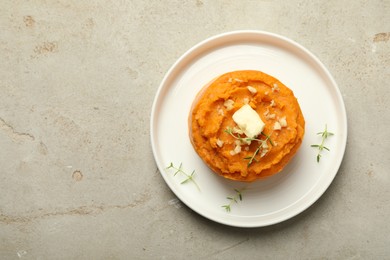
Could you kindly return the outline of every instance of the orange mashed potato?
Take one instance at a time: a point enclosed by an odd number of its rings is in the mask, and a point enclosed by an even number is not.
[[[259,71],[245,70],[247,71],[235,71],[222,75],[202,89],[194,101],[189,118],[190,139],[195,150],[207,165],[216,173],[228,179],[250,182],[268,177],[280,172],[295,154],[301,145],[305,129],[305,121],[299,105],[292,91],[276,78]],[[233,114],[247,103],[258,114],[265,125],[261,133],[253,137],[247,137],[233,119]]]

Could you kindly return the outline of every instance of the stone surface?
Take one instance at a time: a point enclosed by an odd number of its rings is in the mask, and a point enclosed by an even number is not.
[[[306,1],[232,1],[195,0],[191,1],[93,1],[45,0],[17,1],[4,0],[0,4],[0,250],[0,259],[184,259],[270,259],[384,259],[390,256],[390,205],[389,151],[390,105],[390,2],[386,0]],[[238,29],[252,29],[269,31],[289,37],[311,50],[329,69],[338,83],[343,96],[348,115],[349,133],[346,153],[337,177],[324,195],[308,210],[288,221],[269,227],[253,229],[233,228],[214,223],[198,215],[180,203],[164,182],[158,171],[151,151],[149,125],[151,106],[160,81],[177,58],[196,43],[212,35]]]

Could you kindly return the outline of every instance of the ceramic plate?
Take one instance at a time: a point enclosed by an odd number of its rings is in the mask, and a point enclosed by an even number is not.
[[[243,227],[259,227],[274,224],[288,219],[302,212],[315,202],[327,189],[337,173],[344,154],[347,137],[347,123],[345,107],[337,85],[330,73],[320,61],[306,49],[294,41],[275,34],[258,31],[235,31],[212,37],[194,46],[176,61],[165,76],[158,90],[153,104],[151,116],[151,143],[155,159],[162,176],[169,187],[183,203],[199,214],[213,221],[232,226]],[[193,100],[200,89],[217,76],[235,70],[259,70],[275,77],[292,89],[301,107],[306,121],[305,136],[299,151],[282,172],[265,180],[252,183],[244,183],[227,180],[213,173],[203,162],[193,149],[189,139],[188,118]],[[335,134],[326,140],[326,145],[331,151],[323,151],[319,164],[316,160],[318,150],[310,146],[321,142],[321,137],[316,134],[324,129],[325,125]],[[171,162],[177,167],[181,164],[184,171],[190,174],[194,170],[194,178],[199,188],[192,182],[181,183],[186,177],[179,173],[174,175],[175,171],[165,169]],[[232,204],[230,213],[221,206],[229,204],[228,196],[233,197],[237,194],[234,189],[245,189],[242,193],[242,200]]]

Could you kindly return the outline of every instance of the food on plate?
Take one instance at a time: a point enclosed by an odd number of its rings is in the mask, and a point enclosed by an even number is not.
[[[305,130],[305,121],[299,105],[292,91],[277,79],[260,71],[248,70],[230,72],[220,76],[204,87],[194,100],[189,117],[189,131],[191,142],[196,152],[209,167],[216,173],[226,178],[233,180],[250,182],[271,176],[281,171],[297,152],[302,142]]]

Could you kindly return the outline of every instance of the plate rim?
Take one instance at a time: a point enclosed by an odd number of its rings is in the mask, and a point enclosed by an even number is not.
[[[314,54],[302,45],[291,39],[278,34],[260,30],[235,30],[214,35],[203,40],[194,45],[185,52],[173,63],[164,76],[158,88],[153,101],[150,120],[150,139],[154,158],[159,171],[165,182],[178,199],[196,213],[212,221],[229,226],[248,228],[253,228],[273,225],[287,220],[292,218],[303,212],[311,206],[326,192],[338,173],[342,162],[344,158],[347,143],[348,129],[347,117],[345,105],[338,85],[328,69],[325,66]],[[328,182],[322,185],[323,189],[319,192],[315,193],[316,196],[311,198],[308,202],[292,211],[288,216],[276,218],[272,221],[261,221],[261,223],[249,224],[233,222],[211,217],[196,209],[189,203],[167,179],[162,165],[158,158],[156,143],[156,135],[154,127],[158,113],[157,109],[159,105],[160,98],[164,90],[169,90],[169,87],[164,87],[169,79],[174,76],[176,68],[187,59],[191,59],[191,55],[197,56],[203,53],[202,48],[207,47],[207,44],[213,43],[212,49],[217,45],[222,45],[214,42],[225,38],[236,37],[252,36],[254,35],[261,36],[279,40],[293,46],[306,55],[320,68],[332,85],[332,90],[337,94],[337,102],[339,103],[341,110],[339,115],[343,124],[340,127],[345,131],[341,138],[342,143],[340,147],[341,156],[337,157],[333,163],[335,166],[335,172]],[[292,204],[299,203],[299,199]],[[306,191],[309,192],[313,187]],[[197,50],[199,53],[194,54]]]

